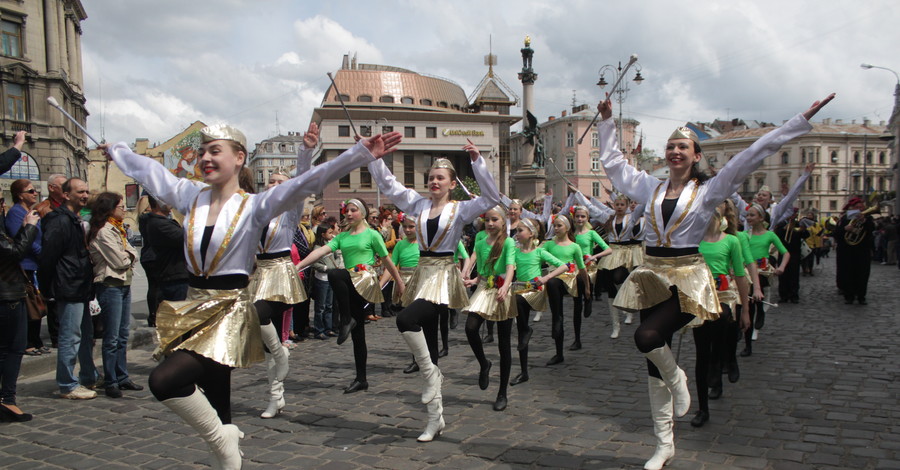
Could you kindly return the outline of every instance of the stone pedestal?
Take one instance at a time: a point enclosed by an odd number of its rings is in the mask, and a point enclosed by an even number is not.
[[[515,172],[512,176],[512,182],[511,186],[514,190],[510,192],[517,198],[524,200],[537,200],[543,197],[545,192],[546,180],[546,176],[545,169],[541,168],[540,169],[524,168]]]

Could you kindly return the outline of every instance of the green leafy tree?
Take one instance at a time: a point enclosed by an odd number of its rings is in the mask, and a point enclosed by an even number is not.
[[[475,196],[480,196],[480,188],[476,180],[471,177],[466,177],[461,179],[466,188]],[[466,193],[461,186],[457,185],[455,189],[451,191],[450,199],[462,201],[471,199]]]

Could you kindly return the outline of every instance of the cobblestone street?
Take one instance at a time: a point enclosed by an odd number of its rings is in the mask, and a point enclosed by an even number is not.
[[[291,373],[286,383],[288,405],[275,420],[258,418],[267,403],[264,365],[233,373],[233,420],[247,435],[242,441],[245,469],[298,468],[348,469],[363,468],[640,468],[655,448],[648,405],[644,359],[630,337],[636,325],[624,326],[621,338],[611,341],[606,299],[594,304],[594,314],[584,322],[583,351],[567,352],[563,365],[545,367],[553,352],[548,311],[536,326],[531,348],[530,381],[509,389],[509,406],[503,413],[491,410],[499,379],[499,358],[495,343],[484,346],[493,364],[490,388],[482,392],[477,385],[478,366],[465,340],[463,315],[458,328],[451,331],[450,356],[442,358],[445,431],[434,443],[422,444],[414,441],[425,425],[426,409],[419,401],[420,375],[401,373],[411,359],[391,317],[368,325],[370,391],[344,395],[341,390],[353,379],[352,345],[309,339],[291,352]],[[737,385],[725,381],[723,397],[710,403],[711,420],[700,429],[689,426],[697,403],[685,417],[676,420],[676,454],[667,469],[753,468],[758,469],[900,468],[900,388],[897,352],[900,272],[897,267],[873,264],[867,306],[845,305],[834,287],[834,257],[823,259],[814,277],[801,277],[801,304],[772,307],[750,358],[740,358],[741,378]],[[0,425],[0,468],[157,469],[197,468],[208,464],[207,448],[198,436],[145,390],[114,400],[102,395],[88,402],[58,399],[52,371],[19,380],[19,405],[36,418],[30,423]],[[694,390],[694,344],[690,333],[676,336],[673,346]],[[130,373],[143,386],[153,365],[148,344],[130,351]],[[572,340],[571,315],[566,318],[566,346]],[[514,340],[512,378],[520,371]]]

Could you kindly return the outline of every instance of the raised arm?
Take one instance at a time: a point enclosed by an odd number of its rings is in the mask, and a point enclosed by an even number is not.
[[[472,159],[472,166],[474,175],[480,189],[481,195],[473,199],[459,202],[459,212],[458,216],[463,223],[469,223],[481,214],[493,207],[501,203],[500,194],[493,179],[492,175],[488,172],[485,161],[475,145],[470,142],[464,148],[469,154]]]
[[[368,164],[368,169],[382,194],[392,201],[399,209],[411,217],[416,217],[419,215],[415,209],[419,201],[425,199],[417,191],[410,189],[399,183],[394,175],[387,167],[383,160],[379,159]]]
[[[788,193],[775,207],[771,218],[771,227],[777,226],[786,219],[791,213],[793,203],[799,195],[815,168],[815,163],[810,163],[805,168],[801,175],[790,189]]]
[[[603,120],[597,124],[599,142],[601,150],[600,159],[606,173],[614,187],[631,198],[638,201],[645,201],[651,196],[652,192],[659,184],[660,180],[642,171],[637,170],[634,166],[628,163],[618,146],[615,123],[612,117],[612,108],[611,103],[608,99],[597,105]]]
[[[154,159],[134,153],[123,141],[104,147],[107,153],[125,175],[137,180],[146,190],[156,198],[175,208],[184,215],[189,212],[190,206],[199,192],[208,185],[203,183],[177,177],[161,164]]]
[[[14,143],[12,147],[0,154],[0,175],[7,173],[22,156],[21,149],[24,144],[26,131],[17,131],[14,137]]]

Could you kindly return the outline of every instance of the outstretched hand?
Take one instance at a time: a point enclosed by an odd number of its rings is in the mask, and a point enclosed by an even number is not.
[[[15,133],[13,146],[21,151],[21,147],[22,148],[26,140],[26,131],[19,131]]]
[[[315,122],[311,122],[307,131],[303,137],[303,143],[306,148],[311,149],[315,148],[318,143],[319,132],[319,128]]]
[[[110,145],[107,143],[102,143],[104,144],[100,144],[97,148],[101,151],[104,156],[106,156],[108,161],[112,161],[112,158],[110,152],[109,154],[109,149]]]
[[[612,106],[611,101],[609,97],[609,93],[606,93],[606,99],[598,104],[598,111],[600,114],[602,120],[606,120],[612,116]]]
[[[818,100],[814,102],[808,110],[803,113],[804,118],[808,121],[821,109],[832,100],[834,99],[836,93],[832,93],[822,100]]]
[[[805,172],[810,173],[815,169],[816,163],[814,162],[810,162],[812,163],[808,163],[805,168]]]
[[[362,139],[363,144],[376,159],[382,158],[383,156],[393,152],[402,140],[402,135],[398,132],[392,132],[385,134],[378,134],[369,138]]]
[[[463,148],[469,155],[472,161],[473,162],[477,161],[481,154],[478,148],[471,140],[467,139],[467,144]]]

